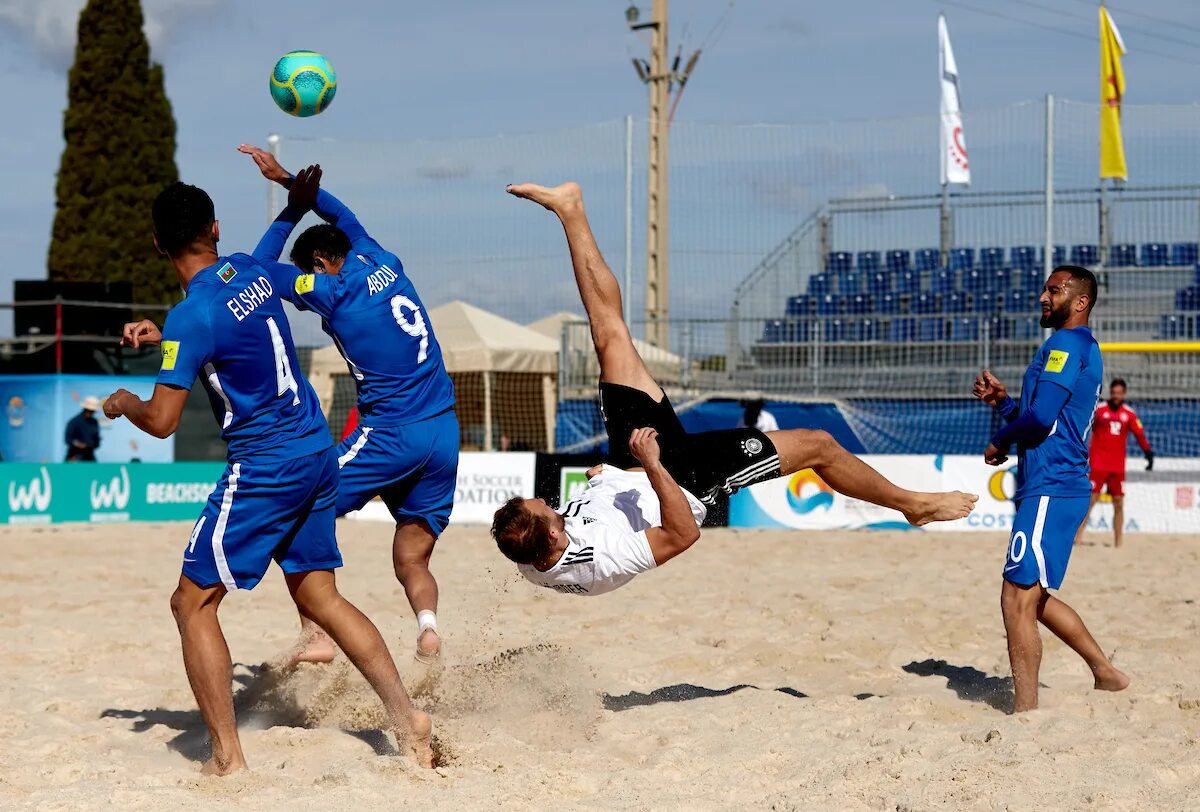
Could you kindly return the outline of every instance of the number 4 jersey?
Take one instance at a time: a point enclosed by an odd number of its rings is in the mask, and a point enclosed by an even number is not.
[[[189,283],[185,299],[170,311],[163,329],[162,362],[157,383],[190,390],[197,377],[203,382],[227,447],[230,462],[252,458],[257,461],[294,459],[330,449],[333,441],[316,396],[301,371],[279,293],[266,270],[250,256],[236,253],[199,272]]]

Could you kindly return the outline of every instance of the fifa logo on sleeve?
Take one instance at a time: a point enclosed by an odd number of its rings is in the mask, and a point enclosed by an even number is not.
[[[162,361],[161,370],[168,371],[175,369],[180,343],[179,341],[162,341],[161,345]]]
[[[1053,373],[1058,373],[1062,372],[1069,357],[1069,353],[1061,350],[1053,350],[1050,353],[1045,366],[1045,371]]]

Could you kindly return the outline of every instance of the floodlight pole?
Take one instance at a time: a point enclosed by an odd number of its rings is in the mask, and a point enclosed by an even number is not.
[[[668,65],[668,0],[652,0],[652,22],[631,26],[635,31],[646,27],[651,33],[649,71],[645,81],[649,87],[649,119],[646,264],[646,340],[654,346],[667,349],[669,342],[668,324],[669,278],[668,232],[669,220],[668,197],[669,96],[672,73]]]
[[[276,195],[278,184],[268,181],[268,223],[273,222],[278,212]],[[267,138],[268,151],[278,161],[280,153],[280,145],[281,137],[276,133],[270,133]]]

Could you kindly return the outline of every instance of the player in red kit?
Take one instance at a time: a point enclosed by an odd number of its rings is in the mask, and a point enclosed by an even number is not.
[[[1140,420],[1132,409],[1124,403],[1127,389],[1125,380],[1117,378],[1111,382],[1109,399],[1099,405],[1094,416],[1090,452],[1090,477],[1092,484],[1091,508],[1097,501],[1106,485],[1114,507],[1113,527],[1116,547],[1120,547],[1123,539],[1124,511],[1123,506],[1124,496],[1123,483],[1125,475],[1127,438],[1131,431],[1146,456],[1146,470],[1152,470],[1154,457]],[[1080,527],[1076,537],[1076,544],[1080,543],[1087,524],[1086,520]]]

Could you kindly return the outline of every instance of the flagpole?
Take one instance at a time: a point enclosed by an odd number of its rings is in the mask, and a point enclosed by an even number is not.
[[[941,185],[940,226],[940,244],[941,266],[946,268],[949,264],[949,252],[952,247],[953,237],[952,223],[949,202],[949,182],[943,181]]]

